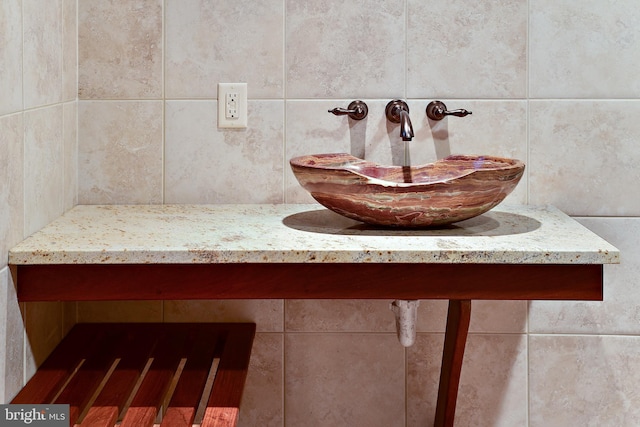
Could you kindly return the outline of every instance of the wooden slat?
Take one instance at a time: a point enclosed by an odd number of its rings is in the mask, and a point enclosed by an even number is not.
[[[81,423],[81,427],[110,427],[114,426],[124,406],[140,376],[154,347],[158,333],[156,325],[128,325],[123,328],[119,328],[125,337],[115,355],[120,361],[99,395],[93,403],[91,408]]]
[[[255,324],[234,325],[229,332],[225,344],[212,391],[202,423],[200,427],[227,427],[234,426],[237,421],[238,411],[247,374],[253,340],[255,335]]]
[[[116,425],[118,416],[132,392],[149,360],[154,358],[124,416],[121,426],[152,427],[182,359],[186,360],[162,423],[166,427],[192,426],[199,403],[205,398],[207,405],[202,426],[228,427],[236,425],[255,332],[255,324],[77,324],[34,375],[34,379],[11,403],[35,404],[50,403],[55,394],[59,393],[54,403],[71,404],[70,422],[74,423],[85,410],[85,404],[92,404],[82,422],[81,427],[110,427]],[[219,359],[219,364],[209,396],[203,396],[209,373]],[[69,376],[82,359],[82,364],[69,381]]]
[[[121,423],[121,427],[152,427],[167,391],[179,365],[187,338],[183,328],[172,327],[160,339],[156,348],[152,354],[153,361]]]
[[[239,408],[231,407],[212,407],[207,409],[201,427],[235,427],[238,421]]]
[[[88,355],[101,340],[101,331],[82,325],[76,325],[73,334],[68,334],[39,368],[25,386],[14,398],[11,403],[17,404],[38,403],[51,403],[53,399],[81,361]]]
[[[69,421],[74,424],[85,408],[112,365],[114,360],[114,347],[118,344],[120,337],[115,331],[111,331],[101,339],[99,344],[89,356],[53,403],[62,403],[70,405]]]
[[[199,325],[195,344],[187,357],[187,361],[175,389],[167,410],[163,417],[161,427],[179,427],[192,425],[198,408],[213,361],[218,340],[221,335],[220,331],[210,325]]]
[[[557,265],[548,264],[334,264],[328,270],[325,264],[225,264],[79,265],[18,265],[18,301],[103,300],[155,300],[261,298],[332,299],[355,298],[390,299],[452,299],[547,300],[602,300],[602,265],[580,264]]]

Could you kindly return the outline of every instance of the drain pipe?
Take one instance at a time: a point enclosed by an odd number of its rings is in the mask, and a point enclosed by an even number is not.
[[[419,300],[395,300],[390,304],[390,308],[395,315],[397,334],[399,341],[404,347],[408,347],[414,344],[416,335],[417,312],[417,308],[419,305]]]

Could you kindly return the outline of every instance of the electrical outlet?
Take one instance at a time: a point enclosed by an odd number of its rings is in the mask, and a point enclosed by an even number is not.
[[[247,83],[218,83],[218,128],[247,128]]]

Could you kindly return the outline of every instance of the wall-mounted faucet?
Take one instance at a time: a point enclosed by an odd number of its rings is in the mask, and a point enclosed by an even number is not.
[[[442,120],[445,116],[451,115],[459,117],[464,117],[467,115],[472,114],[472,112],[464,109],[448,110],[446,106],[443,102],[439,101],[433,101],[428,104],[426,110],[426,114],[429,119],[433,120],[438,121]]]
[[[347,109],[343,108],[334,108],[328,111],[328,112],[338,116],[343,115],[347,115],[351,118],[355,120],[361,120],[365,118],[368,114],[368,108],[365,102],[359,100],[355,100],[349,104]]]
[[[414,136],[414,133],[409,114],[409,108],[406,102],[401,100],[392,100],[386,105],[385,114],[387,119],[393,123],[400,123],[400,135],[403,141],[411,141]]]

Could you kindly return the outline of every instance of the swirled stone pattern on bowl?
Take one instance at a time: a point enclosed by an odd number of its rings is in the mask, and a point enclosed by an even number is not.
[[[289,162],[298,181],[319,203],[337,213],[369,224],[399,227],[429,227],[442,226],[474,217],[488,211],[500,203],[516,186],[523,174],[525,165],[519,160],[488,156],[452,155],[432,163],[418,166],[385,166],[358,158],[346,153],[330,153],[309,155],[292,158]]]

